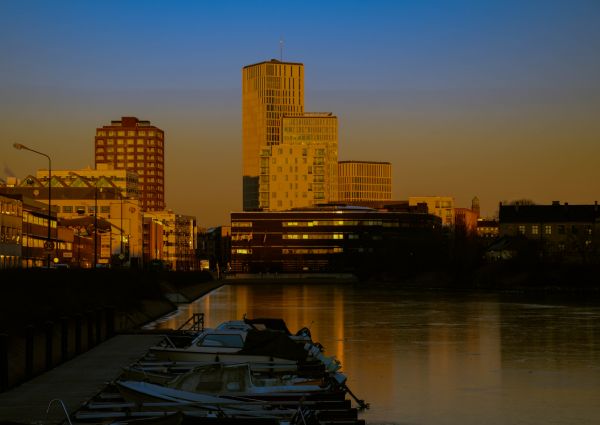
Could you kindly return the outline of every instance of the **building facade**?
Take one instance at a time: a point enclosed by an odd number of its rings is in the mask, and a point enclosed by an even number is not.
[[[119,188],[122,196],[129,198],[134,198],[139,199],[140,194],[139,189],[139,177],[135,172],[124,169],[118,170],[113,168],[113,164],[98,164],[96,169],[89,168],[68,170],[52,170],[53,186],[74,187],[89,184],[85,182],[92,182],[103,181],[105,185],[109,185],[112,187]],[[38,170],[35,177],[45,185],[48,179],[48,174],[46,170]]]
[[[48,193],[42,194],[41,201],[17,192],[8,187],[0,187],[0,194],[4,200],[4,208],[10,210],[8,214],[2,214],[2,219],[6,222],[4,232],[11,235],[11,240],[7,241],[7,235],[2,249],[12,252],[11,267],[15,260],[14,252],[18,253],[18,248],[5,245],[13,245],[16,240],[20,245],[20,267],[28,268],[35,267],[50,267],[53,263],[55,258],[60,259],[64,251],[71,251],[72,247],[71,241],[65,241],[58,238],[58,226],[56,214],[56,205],[53,199],[51,213],[48,213]],[[20,236],[15,237],[15,232],[19,232],[19,220],[20,222]],[[5,198],[19,201],[13,204]],[[15,205],[17,205],[16,214],[21,213],[20,217],[15,215]],[[50,235],[47,234],[50,227]]]
[[[95,144],[95,164],[97,169],[105,165],[110,168],[117,170],[127,170],[135,173],[139,176],[138,185],[140,203],[143,210],[148,211],[159,211],[165,209],[164,131],[157,127],[152,125],[149,121],[144,121],[134,117],[122,117],[122,119],[111,121],[111,124],[96,129]]]
[[[491,219],[484,219],[480,218],[477,222],[477,236],[481,238],[490,239],[496,239],[499,235],[499,225],[497,220]]]
[[[197,228],[196,217],[177,214],[169,210],[163,211],[147,212],[143,214],[146,219],[152,219],[161,223],[163,232],[162,239],[162,255],[161,259],[169,269],[182,271],[197,270],[196,252],[197,246]]]
[[[337,201],[338,120],[332,113],[304,113],[304,64],[272,60],[244,67],[242,73],[242,113],[243,189],[243,210],[248,211],[277,211]]]
[[[243,210],[258,210],[260,206],[259,198],[260,188],[259,179],[261,175],[261,154],[264,149],[281,143],[281,116],[286,115],[301,115],[304,111],[304,69],[303,64],[273,60],[246,66],[242,69],[242,148],[243,170]]]
[[[338,180],[339,194],[338,198],[339,202],[351,204],[357,202],[382,201],[390,201],[392,198],[392,175],[391,164],[387,162],[347,161],[340,161],[338,164]]]
[[[224,271],[230,267],[231,257],[231,228],[228,226],[218,226],[198,232],[198,259],[209,261],[209,270]]]
[[[9,198],[4,196],[0,196],[0,269],[21,267],[22,245],[22,227],[23,221],[22,204],[21,200]]]
[[[61,222],[66,221],[78,237],[94,237],[97,252],[95,256],[96,264],[111,264],[113,257],[119,257],[121,262],[133,261],[139,265],[142,255],[142,232],[141,209],[138,199],[123,197],[121,188],[117,187],[108,176],[100,176],[94,179],[78,175],[69,174],[69,177],[52,176],[52,207]],[[0,189],[7,194],[19,195],[43,202],[48,196],[48,188],[47,179],[43,181],[31,175],[11,186]],[[99,229],[96,233],[95,226]]]
[[[541,253],[554,257],[560,257],[579,262],[600,261],[600,207],[597,202],[592,205],[572,205],[556,201],[549,205],[499,205],[499,237],[522,237],[537,243]]]
[[[324,207],[319,209],[275,212],[253,212],[231,213],[232,271],[240,273],[275,272],[355,272],[361,268],[396,267],[426,259],[431,253],[431,249],[440,245],[437,236],[441,227],[440,219],[428,213],[397,213],[376,211],[368,208],[350,207]]]
[[[311,113],[293,117],[286,116],[282,117],[282,135],[280,144],[263,149],[261,156],[261,170],[259,190],[260,196],[260,206],[262,210],[276,211],[307,207],[321,203],[334,202],[337,198],[337,117],[330,113]]]
[[[410,206],[416,206],[421,203],[426,204],[430,214],[436,215],[442,219],[442,224],[447,227],[453,227],[455,214],[454,212],[455,206],[455,202],[453,197],[445,196],[413,196],[408,199]]]

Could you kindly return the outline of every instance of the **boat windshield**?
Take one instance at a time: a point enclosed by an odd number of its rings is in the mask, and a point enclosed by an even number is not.
[[[243,348],[244,344],[243,340],[241,335],[233,334],[208,334],[196,341],[196,346],[211,347],[220,347],[239,348]]]

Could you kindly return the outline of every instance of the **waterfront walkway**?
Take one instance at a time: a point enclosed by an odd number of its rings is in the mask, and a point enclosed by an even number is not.
[[[122,368],[136,361],[144,355],[150,347],[158,343],[163,337],[159,335],[119,335],[104,342],[93,349],[29,381],[9,391],[0,394],[0,421],[11,421],[24,423],[49,424],[59,424],[66,418],[59,403],[53,403],[48,414],[45,413],[51,399],[59,399],[64,402],[70,414],[79,409],[82,404],[94,396],[109,382],[115,379],[120,375]]]

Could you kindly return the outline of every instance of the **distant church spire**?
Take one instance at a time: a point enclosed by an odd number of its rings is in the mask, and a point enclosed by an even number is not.
[[[475,213],[479,219],[480,213],[480,202],[478,197],[476,195],[472,200],[471,210]]]

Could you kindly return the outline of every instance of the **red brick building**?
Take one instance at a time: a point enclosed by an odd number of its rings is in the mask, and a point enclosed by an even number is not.
[[[150,121],[142,121],[135,117],[122,117],[121,120],[113,120],[110,124],[97,129],[95,139],[95,164],[107,164],[115,169],[124,169],[138,173],[139,179],[140,203],[144,211],[159,211],[165,209],[164,186],[164,132],[158,127],[151,125]]]

